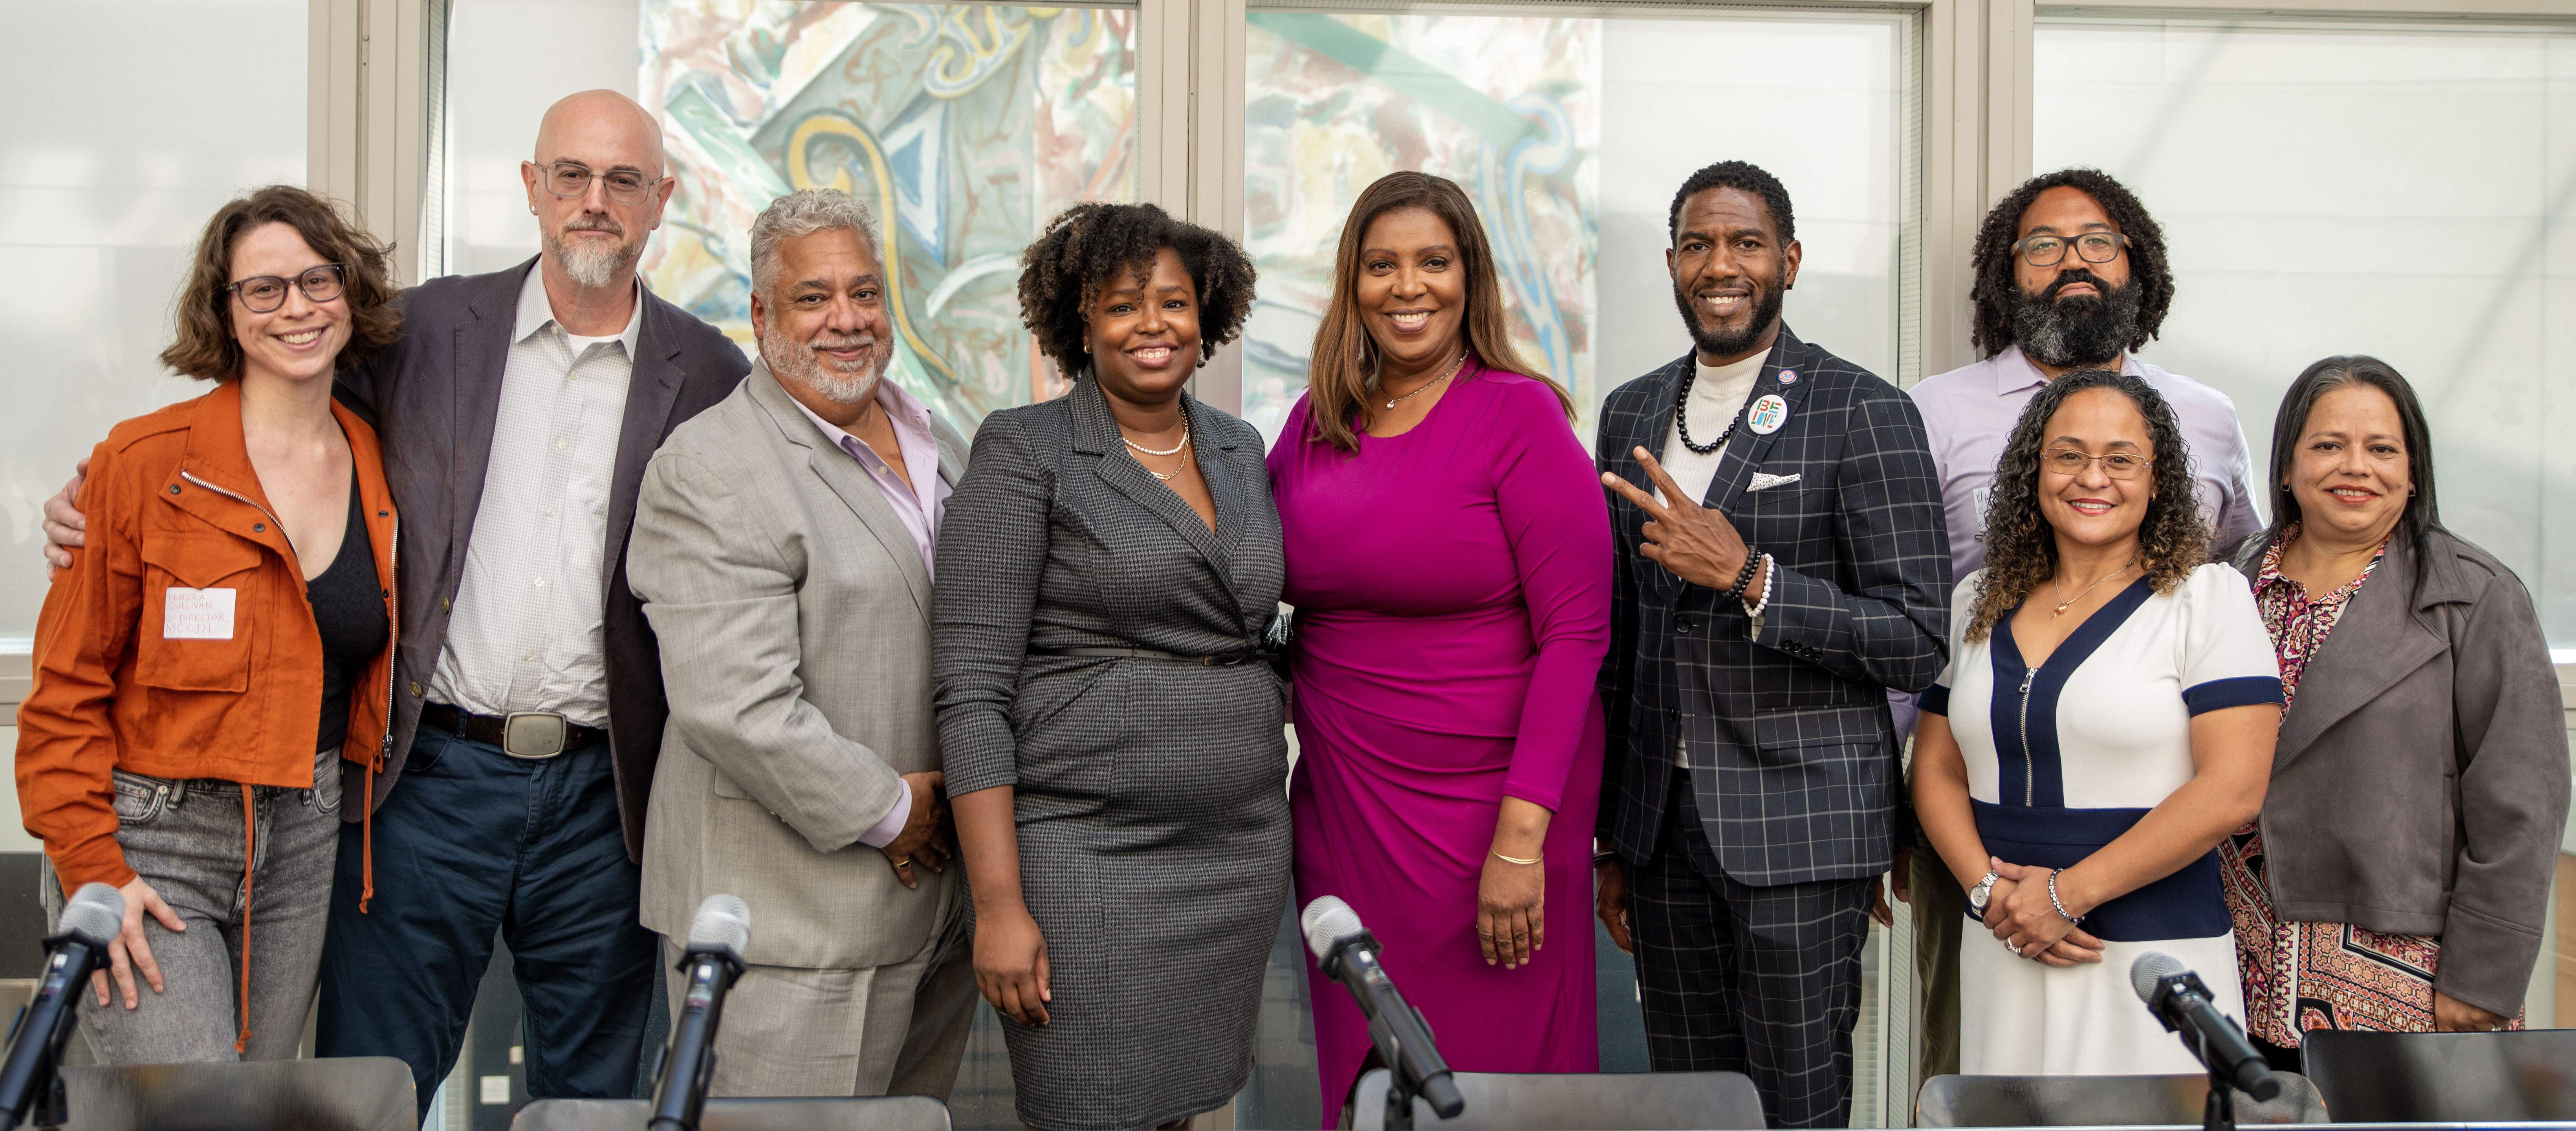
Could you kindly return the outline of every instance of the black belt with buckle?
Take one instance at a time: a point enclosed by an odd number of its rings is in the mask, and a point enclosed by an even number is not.
[[[549,712],[515,712],[503,716],[471,714],[446,704],[428,703],[422,709],[421,722],[474,741],[499,747],[512,758],[545,759],[606,741],[605,730],[567,723],[560,714]]]
[[[1056,649],[1037,649],[1035,654],[1082,658],[1145,658],[1178,661],[1199,666],[1214,667],[1269,662],[1272,658],[1270,653],[1258,651],[1240,653],[1193,656],[1152,649],[1125,647],[1077,647]]]

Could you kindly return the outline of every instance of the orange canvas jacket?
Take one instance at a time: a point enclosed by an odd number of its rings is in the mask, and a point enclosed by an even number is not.
[[[245,446],[238,383],[228,382],[202,397],[123,422],[94,450],[78,504],[87,517],[87,544],[52,581],[35,634],[34,689],[19,708],[16,780],[26,829],[41,838],[66,892],[90,881],[120,886],[134,878],[118,843],[113,770],[169,779],[217,779],[252,786],[311,787],[324,659],[299,563],[261,489]],[[391,628],[394,622],[396,519],[374,431],[334,402],[354,458],[364,519]],[[380,771],[387,737],[392,656],[389,645],[353,689],[345,760]]]

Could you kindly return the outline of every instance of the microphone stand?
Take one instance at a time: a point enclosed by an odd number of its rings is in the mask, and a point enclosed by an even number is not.
[[[2222,1062],[2210,1054],[2204,1035],[2199,1040],[2209,1084],[2208,1094],[2205,1101],[2202,1128],[2206,1131],[2236,1131],[2233,1078],[2214,1066]]]

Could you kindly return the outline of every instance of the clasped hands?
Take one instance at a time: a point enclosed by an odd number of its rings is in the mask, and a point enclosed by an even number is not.
[[[1694,504],[1650,452],[1640,445],[1632,453],[1665,502],[1612,473],[1602,473],[1603,485],[1642,509],[1649,520],[1643,524],[1640,554],[1690,584],[1722,591],[1732,587],[1750,551],[1730,520],[1720,511]],[[1758,573],[1749,583],[1748,592],[1759,592],[1764,580]]]
[[[2049,895],[2048,882],[2056,870],[2009,863],[1990,856],[1989,867],[1999,875],[1989,893],[1984,922],[1996,939],[2020,957],[2059,967],[2101,962],[2104,943],[2058,912]],[[2068,909],[2080,916],[2090,910],[2075,904],[2061,882],[2058,898],[2068,902]]]

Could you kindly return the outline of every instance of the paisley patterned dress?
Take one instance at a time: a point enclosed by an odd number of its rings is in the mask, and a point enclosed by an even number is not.
[[[2258,820],[2239,829],[2220,845],[2221,869],[2234,926],[2250,1034],[2281,1048],[2297,1048],[2304,1031],[2321,1029],[2408,1032],[2434,1030],[2433,985],[2440,949],[2439,938],[2378,933],[2347,923],[2284,921],[2276,918],[2266,885],[2264,848]],[[2338,623],[2351,600],[2372,577],[2384,558],[2385,546],[2355,579],[2322,596],[2310,596],[2303,586],[2280,573],[2281,556],[2300,534],[2294,525],[2265,555],[2253,584],[2256,605],[2278,656],[2285,699],[2293,705],[2302,673]],[[2509,1028],[2524,1027],[2518,1016]]]

